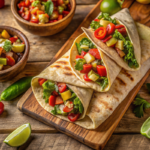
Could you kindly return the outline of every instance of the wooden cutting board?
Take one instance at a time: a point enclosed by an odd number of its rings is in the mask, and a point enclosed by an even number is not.
[[[60,119],[52,115],[46,111],[40,106],[35,98],[31,88],[29,89],[19,101],[17,105],[18,109],[22,111],[24,113],[48,125],[52,125],[53,126],[58,130],[89,146],[95,149],[103,149],[105,145],[109,139],[124,114],[136,95],[143,84],[149,75],[150,71],[148,71],[141,81],[137,84],[137,85],[128,95],[125,99],[116,109],[110,117],[101,125],[96,129],[94,130],[88,130],[81,127],[77,125]],[[89,27],[90,22],[99,14],[99,6],[101,2],[100,0],[97,4],[88,15],[81,24],[78,28],[64,45],[52,60],[49,65],[56,61],[59,58],[65,53],[69,50],[75,38],[82,33],[81,27]]]

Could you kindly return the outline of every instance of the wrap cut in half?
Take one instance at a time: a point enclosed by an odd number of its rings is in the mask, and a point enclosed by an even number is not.
[[[69,52],[66,53],[66,54],[59,59],[54,63],[48,67],[42,72],[37,76],[34,77],[31,82],[33,92],[38,102],[44,109],[62,119],[69,121],[68,117],[69,113],[67,112],[71,112],[76,114],[80,114],[79,116],[75,116],[77,121],[77,119],[81,119],[85,117],[93,92],[93,90],[88,88],[82,88],[84,87],[88,87],[78,79],[72,71],[69,65]],[[63,110],[65,106],[66,110]],[[76,120],[72,120],[70,121],[75,121]]]
[[[119,74],[116,78],[111,87],[109,91],[104,93],[94,92],[93,96],[89,105],[89,107],[85,118],[81,121],[77,121],[76,124],[88,129],[94,129],[96,128],[104,122],[114,111],[121,102],[126,98],[129,93],[138,83],[144,76],[146,73],[150,68],[150,39],[147,39],[146,33],[150,33],[150,29],[145,26],[138,23],[138,25],[137,23],[140,38],[142,42],[141,47],[142,48],[141,55],[141,68],[137,71],[128,71],[124,69],[121,70]],[[143,30],[144,32],[144,33],[142,32]]]
[[[116,77],[119,73],[121,69],[116,63],[100,50],[96,48],[88,38],[85,33],[83,33],[76,38],[71,48],[70,53],[70,61],[69,59],[70,65],[73,71],[80,80],[90,88],[98,92],[105,92],[109,90],[112,84]],[[80,62],[80,60],[86,61],[82,68],[83,70],[77,70],[78,68],[80,69],[80,65],[82,62],[78,64],[78,60]],[[84,65],[86,66],[90,66],[91,67],[90,70],[86,70],[89,72],[81,72],[84,71]],[[87,78],[90,78],[90,81],[87,81]],[[83,58],[83,53],[85,54]],[[77,58],[80,57],[79,59]],[[96,68],[99,67],[98,69]],[[87,76],[86,78],[84,77]]]
[[[120,66],[125,69],[131,71],[135,71],[139,69],[141,64],[141,50],[140,41],[137,29],[134,21],[130,14],[128,9],[126,8],[111,16],[107,16],[106,14],[101,13],[98,15],[98,19],[93,20],[91,24],[89,29],[83,28],[82,29],[86,34],[93,42],[95,45],[111,58]],[[105,37],[104,38],[102,34],[100,34],[104,32],[98,32],[102,29],[106,31]],[[93,25],[99,25],[97,28]]]

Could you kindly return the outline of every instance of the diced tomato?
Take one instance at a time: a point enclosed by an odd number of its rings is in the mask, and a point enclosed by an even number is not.
[[[55,106],[56,98],[55,96],[51,95],[49,98],[49,105],[54,107]]]
[[[113,37],[111,36],[113,35],[109,35],[109,36],[105,38],[102,40],[101,41],[105,43],[106,42]]]
[[[60,95],[55,91],[54,92],[53,90],[52,95],[56,96]]]
[[[85,81],[91,81],[93,80],[89,79],[88,74],[85,74],[83,77]]]
[[[90,72],[92,68],[92,65],[90,64],[84,64],[83,66],[83,70],[79,71],[82,73],[86,73],[86,74]]]
[[[115,29],[115,25],[113,23],[109,23],[106,28],[107,32],[107,35],[110,35],[114,33]]]
[[[25,0],[25,6],[28,7],[32,4],[31,3],[30,0]]]
[[[98,50],[99,49],[94,48],[96,49],[90,49],[88,53],[89,53],[95,57],[97,59],[101,59],[100,54]]]
[[[12,37],[9,39],[11,42],[12,43],[17,42],[15,41],[19,38],[17,37]]]
[[[64,17],[68,15],[69,13],[69,11],[63,11],[62,13]]]
[[[36,8],[32,9],[31,14],[37,15],[35,14],[37,14],[37,10],[39,10],[39,8],[35,7]]]
[[[63,104],[64,102],[62,98],[60,97],[62,96],[57,96],[56,99],[55,105]]]
[[[4,109],[4,105],[1,101],[0,103],[0,115],[3,113]]]
[[[25,14],[25,16],[23,18],[28,21],[30,21],[31,17],[31,15],[30,11],[26,11]]]
[[[24,11],[22,14],[21,12],[21,17],[24,17],[25,15]]]
[[[83,51],[81,52],[81,56],[85,57],[84,56],[88,53],[87,52]]]
[[[58,0],[57,2],[60,7],[64,2],[62,1],[64,0]]]
[[[95,19],[93,20],[99,22],[101,20],[99,19]]]
[[[17,12],[21,15],[25,10],[25,7],[21,7],[19,11]]]
[[[6,56],[7,60],[7,65],[12,66],[14,66],[15,65],[15,61],[13,57],[9,56]]]
[[[67,85],[64,83],[58,83],[57,85],[60,93],[64,92],[67,88]]]
[[[81,58],[84,59],[84,57],[80,55],[77,55],[76,58],[77,59]]]
[[[35,7],[31,5],[29,7],[30,12],[31,11],[35,8]]]
[[[120,32],[122,35],[126,35],[127,33],[125,28],[120,28],[122,29],[117,29],[119,33]]]
[[[116,25],[115,28],[118,29],[124,28],[124,25]]]
[[[39,23],[39,20],[37,16],[33,15],[32,16],[30,22],[35,23]]]
[[[41,87],[43,83],[47,81],[47,79],[40,78],[39,77],[38,82]]]
[[[64,112],[68,112],[67,113],[72,111],[73,110],[73,106],[72,108],[68,108],[68,106],[65,106],[63,109]],[[72,100],[71,102],[70,100],[70,104],[73,104]]]
[[[98,74],[102,77],[107,76],[106,67],[101,65],[97,65],[97,70]]]
[[[63,15],[59,15],[58,17],[58,21],[59,20],[63,19]]]
[[[19,8],[24,7],[26,6],[25,1],[21,1],[18,5]]]
[[[72,122],[75,122],[80,116],[79,112],[78,114],[71,113],[68,115],[68,119]]]
[[[44,14],[45,14],[45,12],[41,10],[37,10],[37,15]]]
[[[101,27],[97,29],[96,29],[94,33],[94,35],[96,38],[101,40],[105,38],[106,36],[107,31],[105,27]]]

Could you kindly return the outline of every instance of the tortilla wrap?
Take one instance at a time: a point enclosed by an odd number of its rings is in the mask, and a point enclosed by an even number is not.
[[[108,81],[108,85],[107,86],[103,91],[101,86],[95,82],[89,82],[85,81],[83,77],[85,75],[82,73],[79,72],[81,71],[75,70],[75,63],[76,55],[79,55],[78,52],[76,45],[76,43],[78,43],[84,38],[88,38],[84,32],[83,34],[79,35],[75,40],[71,48],[70,53],[70,60],[69,58],[70,65],[73,71],[80,80],[87,85],[87,87],[94,89],[96,91],[101,92],[105,92],[109,90],[112,84],[116,77],[119,73],[121,69],[121,67],[119,67],[116,63],[100,50],[99,49],[100,56],[103,62],[105,67],[106,67]]]
[[[123,58],[121,58],[115,49],[111,47],[109,47],[104,43],[100,40],[95,37],[94,35],[94,31],[89,28],[90,29],[82,28],[82,29],[95,45],[99,48],[106,54],[115,61],[118,65],[127,70],[132,71],[136,71],[140,68],[141,62],[141,50],[140,41],[137,29],[133,19],[130,14],[128,9],[126,8],[120,11],[112,16],[110,17],[112,18],[116,18],[122,24],[126,27],[126,30],[133,45],[134,49],[134,54],[138,64],[139,64],[139,67],[135,68],[133,68],[129,67],[127,63],[125,62]]]
[[[38,80],[40,78],[42,78],[58,82],[62,82],[67,83],[67,86],[77,95],[81,102],[84,108],[84,112],[82,114],[79,119],[80,119],[84,118],[92,96],[94,90],[87,88],[81,88],[85,86],[86,87],[86,85],[79,80],[73,73],[69,65],[69,52],[66,53],[66,54],[59,59],[54,63],[48,67],[42,72],[37,76],[32,79],[31,84],[33,92],[37,100],[42,107],[46,110],[51,113],[51,110],[55,109],[47,103],[45,103],[45,99],[43,99],[43,88],[39,85]],[[59,115],[55,115],[58,117],[65,120],[69,121],[70,120],[66,117],[68,116]],[[81,87],[78,86],[81,85]],[[70,85],[71,84],[73,85]]]

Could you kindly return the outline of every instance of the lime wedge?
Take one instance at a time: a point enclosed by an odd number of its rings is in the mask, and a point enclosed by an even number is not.
[[[14,43],[12,49],[14,52],[19,53],[23,52],[25,48],[25,45],[20,43]]]
[[[150,116],[143,124],[140,131],[142,135],[147,136],[145,137],[150,138]]]
[[[5,140],[4,139],[4,143],[8,144],[9,146],[16,147],[23,145],[29,138],[31,134],[31,127],[29,123],[25,124],[23,124],[23,125],[19,127],[10,134],[9,134]]]

